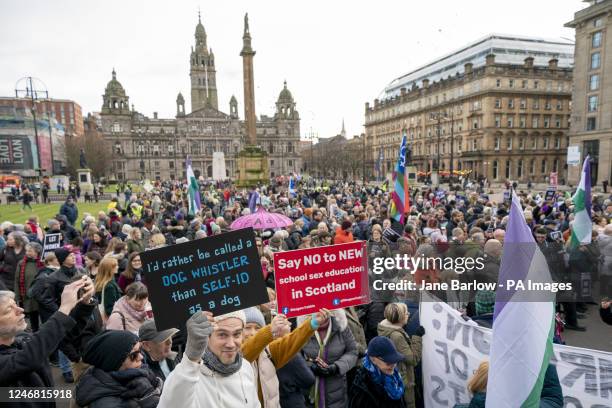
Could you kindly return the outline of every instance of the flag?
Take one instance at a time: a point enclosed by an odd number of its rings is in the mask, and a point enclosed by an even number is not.
[[[590,158],[588,155],[584,161],[580,182],[572,199],[574,207],[574,218],[571,231],[570,247],[574,248],[582,244],[587,244],[591,243],[592,230],[591,209],[591,185]]]
[[[200,196],[199,185],[192,168],[192,164],[191,160],[189,156],[187,156],[186,161],[186,177],[188,185],[189,207],[189,214],[193,215],[201,209],[201,201]]]
[[[257,208],[257,203],[260,202],[260,196],[257,190],[253,190],[250,195],[249,200],[249,209],[251,213],[251,214],[255,212]]]
[[[293,176],[291,176],[289,181],[289,185],[288,187],[290,196],[293,197],[297,196],[296,195],[295,184],[295,180]]]
[[[405,170],[406,158],[406,136],[404,133],[400,149],[399,156],[393,176],[394,186],[394,191],[392,194],[392,199],[390,213],[392,218],[399,222],[404,223],[405,213],[409,208],[409,196],[407,175]]]
[[[486,398],[486,408],[540,407],[539,403],[545,374],[552,354],[552,341],[555,325],[554,295],[549,291],[534,292],[509,285],[510,281],[522,282],[527,289],[529,283],[548,284],[552,282],[546,259],[538,247],[526,222],[518,197],[513,191],[508,225],[504,242],[495,306]]]

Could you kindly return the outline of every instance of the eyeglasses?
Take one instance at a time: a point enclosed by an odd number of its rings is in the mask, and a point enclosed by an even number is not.
[[[130,360],[131,361],[133,362],[137,360],[138,358],[142,353],[140,348],[139,350],[131,352],[128,356]]]

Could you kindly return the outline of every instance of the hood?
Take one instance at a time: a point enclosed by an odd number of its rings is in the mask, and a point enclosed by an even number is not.
[[[385,319],[379,323],[377,327],[378,331],[378,334],[381,336],[389,337],[392,333],[397,331],[398,332],[402,333],[404,332],[403,328],[392,324],[387,320]]]
[[[64,223],[64,225],[66,225],[68,224],[68,220],[66,216],[62,214],[60,214],[55,217],[56,219],[57,220]]]
[[[113,311],[119,311],[124,315],[126,319],[130,318],[128,319],[139,321],[144,321],[146,318],[146,311],[138,311],[133,308],[128,304],[127,300],[127,296],[123,296],[116,302],[113,308]]]
[[[95,401],[104,397],[120,395],[127,390],[107,373],[97,368],[93,367],[86,371],[77,384],[76,389],[76,401],[79,406],[88,406]]]

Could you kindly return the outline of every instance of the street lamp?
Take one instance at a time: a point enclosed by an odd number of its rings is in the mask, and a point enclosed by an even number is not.
[[[30,77],[25,77],[18,80],[15,86],[15,92],[16,98],[29,98],[31,102],[31,110],[33,118],[36,148],[39,176],[42,176],[43,169],[42,166],[40,150],[40,145],[36,117],[36,103],[39,102],[39,96],[45,95],[43,99],[49,99],[48,91],[45,85],[41,80],[28,76]]]

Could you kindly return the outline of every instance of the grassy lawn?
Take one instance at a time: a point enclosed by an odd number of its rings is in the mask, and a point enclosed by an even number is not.
[[[32,204],[33,211],[26,209],[21,213],[21,203],[16,204],[14,203],[9,205],[5,204],[0,205],[0,222],[9,221],[15,224],[21,224],[25,223],[30,215],[34,214],[39,217],[39,221],[42,226],[46,226],[47,220],[54,217],[59,212],[62,202],[48,204]],[[80,221],[86,212],[91,214],[95,217],[100,210],[106,211],[108,201],[101,201],[98,203],[77,203],[79,214],[76,228],[80,230]]]

